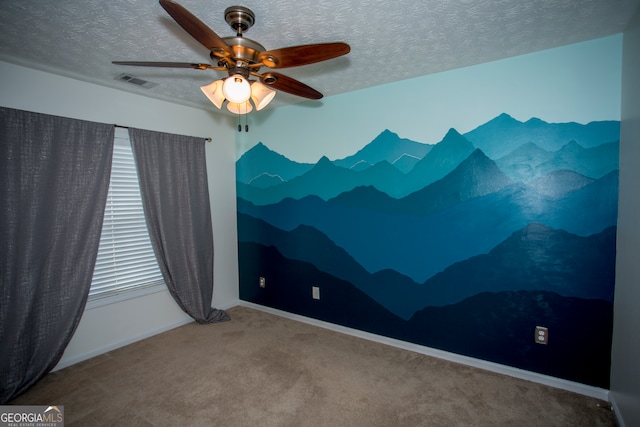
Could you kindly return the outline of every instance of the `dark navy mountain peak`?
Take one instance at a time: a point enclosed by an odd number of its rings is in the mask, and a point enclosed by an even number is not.
[[[403,275],[391,270],[386,270],[375,273],[369,273],[350,255],[343,249],[339,247],[323,233],[313,227],[305,225],[299,225],[290,231],[285,231],[271,225],[264,221],[238,212],[238,241],[257,243],[266,247],[275,247],[286,258],[312,264],[320,270],[347,281],[371,297],[394,314],[407,319],[417,310],[424,307],[422,300],[419,296],[422,288],[418,283]],[[304,244],[315,249],[311,251],[300,251]],[[405,301],[407,294],[411,296],[410,301]]]
[[[484,292],[492,292],[526,290],[538,290],[555,292],[561,295],[603,300],[611,302],[613,297],[613,272],[615,268],[615,227],[610,227],[595,235],[583,237],[539,223],[531,223],[521,229],[516,231],[485,255],[479,255],[454,264],[424,283],[431,291],[432,296],[429,305],[439,306],[458,302],[472,295]],[[590,248],[587,252],[583,248]]]

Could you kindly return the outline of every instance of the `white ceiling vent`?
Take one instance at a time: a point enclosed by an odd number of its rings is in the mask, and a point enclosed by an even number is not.
[[[152,82],[127,74],[123,73],[115,77],[116,80],[124,81],[133,84],[140,86],[147,89],[157,86],[159,84]]]

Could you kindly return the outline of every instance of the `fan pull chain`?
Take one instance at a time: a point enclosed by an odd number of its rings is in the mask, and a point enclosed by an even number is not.
[[[249,102],[248,100],[244,105],[245,109],[244,115],[245,123],[245,132],[248,132],[248,117],[247,106]]]
[[[246,112],[246,103],[245,106],[245,113],[241,115],[242,114],[238,114],[238,120],[237,118],[238,128],[238,132],[242,132],[242,123],[241,117],[244,116],[245,120],[245,132],[248,132],[249,130],[248,119],[248,115]]]
[[[245,120],[245,132],[247,132],[249,131],[248,118],[248,114],[246,110],[246,108],[247,104],[245,104],[245,116],[244,114]],[[246,102],[248,103],[249,101]]]

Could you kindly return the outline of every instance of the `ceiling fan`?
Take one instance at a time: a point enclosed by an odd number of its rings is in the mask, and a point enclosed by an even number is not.
[[[236,33],[235,36],[221,37],[180,4],[170,0],[159,0],[160,4],[179,25],[196,40],[210,51],[210,57],[217,65],[205,63],[125,61],[111,61],[117,65],[178,68],[191,68],[199,70],[225,71],[229,75],[223,80],[218,80],[201,88],[207,97],[220,109],[226,99],[228,111],[238,114],[250,113],[254,104],[257,111],[263,108],[275,97],[275,92],[271,88],[309,99],[319,99],[323,97],[321,93],[301,82],[280,73],[271,71],[260,73],[261,67],[276,69],[293,67],[316,63],[341,56],[350,52],[350,45],[341,42],[312,44],[288,47],[267,51],[259,42],[243,37],[243,33],[253,26],[255,19],[254,13],[248,8],[241,6],[230,6],[225,11],[225,20]],[[260,80],[249,80],[252,76]]]

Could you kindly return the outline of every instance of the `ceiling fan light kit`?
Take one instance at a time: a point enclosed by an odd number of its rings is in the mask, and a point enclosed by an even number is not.
[[[340,42],[303,45],[270,50],[266,50],[260,43],[242,36],[255,22],[255,14],[248,8],[241,6],[232,6],[225,9],[225,21],[236,32],[235,36],[221,38],[210,28],[182,6],[170,0],[159,0],[160,4],[174,20],[178,24],[197,41],[209,50],[209,56],[216,64],[165,62],[113,61],[115,65],[179,68],[190,68],[200,70],[224,71],[229,76],[201,87],[202,92],[220,110],[226,101],[228,110],[236,114],[246,114],[255,109],[259,111],[267,106],[275,96],[275,89],[310,99],[322,99],[322,93],[288,76],[275,72],[259,73],[261,67],[274,68],[287,68],[311,64],[339,57],[350,52],[349,44]],[[259,80],[251,80],[252,76]]]
[[[222,86],[224,82],[223,80],[219,80],[211,83],[205,86],[201,86],[201,89],[210,101],[220,110],[225,100],[225,97],[223,93]]]
[[[256,80],[251,83],[251,99],[255,106],[257,111],[259,111],[269,104],[276,94],[276,91],[272,90]]]
[[[251,86],[247,80],[239,74],[234,74],[224,80],[222,87],[223,93],[227,100],[232,103],[240,104],[248,101],[251,96]]]
[[[252,111],[254,109],[253,108],[250,102],[246,101],[247,102],[240,103],[236,103],[228,102],[227,105],[227,109],[231,112],[238,115],[242,114],[246,114]]]
[[[235,75],[223,80],[218,80],[211,83],[209,85],[201,86],[201,89],[207,97],[218,109],[222,109],[224,101],[228,100],[230,104],[242,104],[251,100],[255,106],[256,110],[259,111],[269,104],[271,100],[275,97],[276,92],[257,81],[250,82],[250,87],[241,83],[239,84],[234,80],[243,79],[248,85],[248,81],[241,76]],[[240,109],[233,107],[228,107],[229,111],[235,112]],[[247,110],[241,110],[246,114],[254,108]]]

